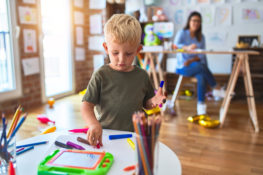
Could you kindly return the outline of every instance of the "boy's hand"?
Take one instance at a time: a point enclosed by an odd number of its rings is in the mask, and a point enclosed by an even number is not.
[[[147,101],[146,108],[148,109],[155,108],[157,106],[166,102],[166,97],[163,93],[163,91],[161,87],[160,86],[157,92],[154,97],[153,97]]]
[[[87,133],[87,139],[90,144],[90,145],[97,146],[95,145],[100,144],[100,146],[103,146],[102,141],[102,128],[100,124],[99,123],[95,123],[91,125],[90,124],[89,129]]]

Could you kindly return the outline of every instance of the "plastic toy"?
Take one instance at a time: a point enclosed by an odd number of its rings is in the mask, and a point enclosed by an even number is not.
[[[49,155],[39,164],[38,169],[38,175],[59,175],[63,174],[72,175],[106,175],[112,165],[114,160],[113,155],[107,152],[96,152],[76,150],[56,150],[50,155]]]
[[[49,98],[48,102],[47,103],[49,104],[49,108],[53,108],[54,102],[55,104],[55,99],[53,98]]]
[[[144,45],[147,46],[153,46],[160,45],[161,43],[160,39],[158,37],[153,31],[153,24],[147,24],[144,29],[145,34],[144,41]]]

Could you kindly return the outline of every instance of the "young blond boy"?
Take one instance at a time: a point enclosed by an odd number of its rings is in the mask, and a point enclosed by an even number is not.
[[[141,27],[138,21],[132,16],[124,14],[116,14],[109,19],[105,25],[104,29],[105,41],[103,44],[104,49],[109,56],[110,63],[101,67],[98,71],[94,72],[88,85],[86,94],[83,97],[81,110],[83,118],[84,118],[89,128],[87,134],[87,138],[91,145],[102,144],[102,128],[107,129],[133,131],[132,114],[137,111],[141,110],[143,107],[149,109],[161,104],[165,97],[162,92],[162,88],[159,88],[155,96],[155,93],[147,73],[143,70],[132,64],[136,54],[143,48],[140,44],[141,36]],[[97,120],[94,113],[94,106],[99,115]]]

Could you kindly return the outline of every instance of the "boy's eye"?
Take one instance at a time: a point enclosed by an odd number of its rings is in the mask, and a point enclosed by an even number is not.
[[[133,54],[134,53],[128,53],[125,55],[129,56]]]
[[[112,54],[116,55],[119,53],[115,52]]]

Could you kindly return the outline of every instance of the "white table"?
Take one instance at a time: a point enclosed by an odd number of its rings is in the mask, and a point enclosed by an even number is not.
[[[38,164],[50,153],[55,149],[59,149],[54,144],[54,140],[63,141],[63,138],[68,137],[74,138],[78,136],[85,137],[85,134],[73,134],[66,131],[62,131],[34,137],[21,141],[17,142],[17,146],[18,145],[42,141],[49,141],[49,144],[35,146],[34,150],[31,150],[22,154],[17,157],[17,169],[18,175],[36,175],[37,173]],[[108,140],[108,135],[115,134],[124,134],[129,132],[110,130],[103,130],[103,145],[100,149],[96,149],[90,146],[85,146],[86,149],[92,151],[106,151],[111,153],[114,157],[114,162],[111,168],[108,173],[108,175],[129,174],[133,174],[130,172],[124,172],[122,168],[135,164],[136,160],[136,155],[135,151],[131,148],[126,139],[112,140]],[[178,158],[174,152],[163,143],[159,142],[159,150],[158,171],[158,175],[171,174],[176,175],[180,175],[182,171],[180,162]],[[134,135],[132,139],[135,142],[135,133],[131,133]]]

